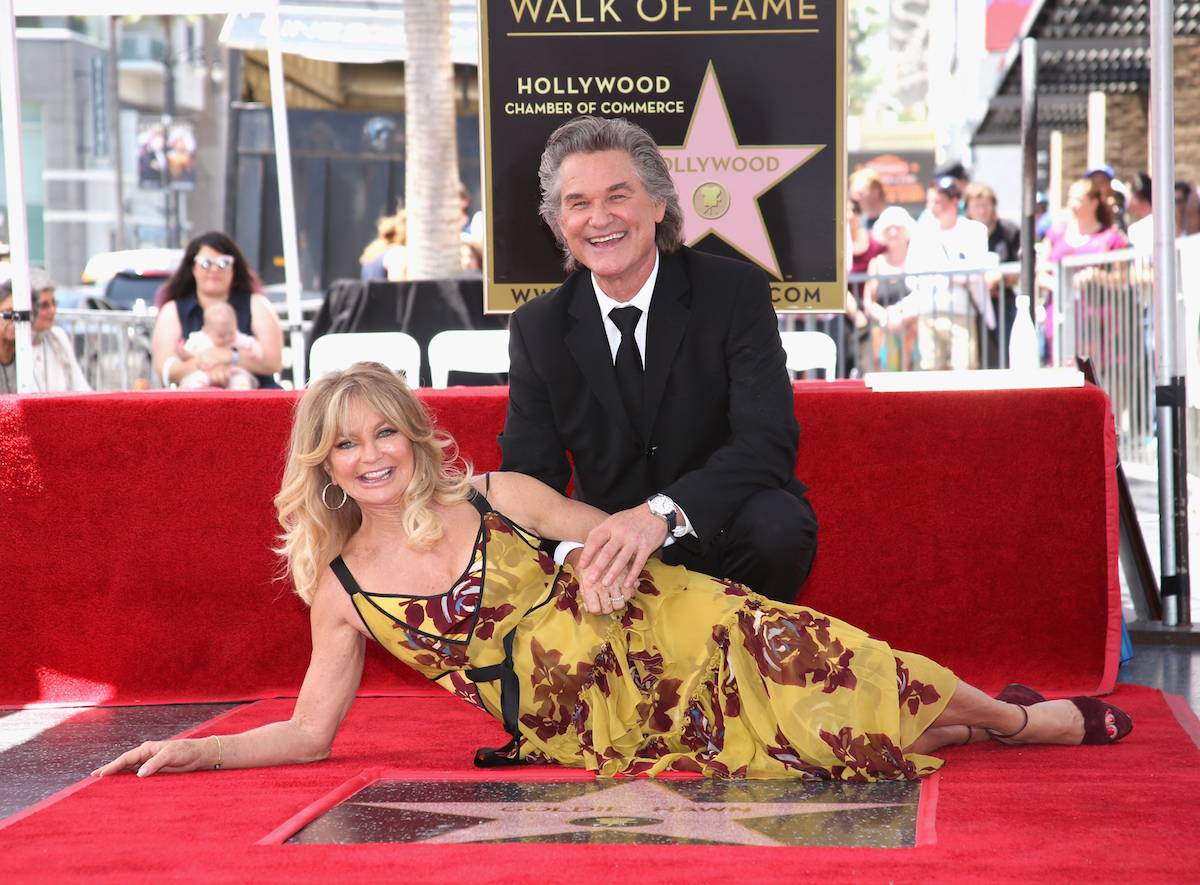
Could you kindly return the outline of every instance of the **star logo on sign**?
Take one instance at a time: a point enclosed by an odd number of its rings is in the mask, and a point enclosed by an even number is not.
[[[822,149],[826,145],[794,145],[744,146],[738,143],[714,69],[709,62],[683,145],[677,148],[661,148],[679,192],[684,215],[683,239],[689,246],[713,233],[778,279],[782,275],[757,199],[784,179]]]
[[[333,810],[342,816],[327,826],[328,838],[315,831],[292,841],[319,842],[399,841],[424,844],[463,844],[487,842],[516,842],[693,843],[775,846],[806,844],[815,825],[803,821],[827,820],[829,815],[851,813],[845,825],[861,831],[869,818],[895,809],[902,817],[915,810],[913,785],[856,785],[860,792],[848,792],[844,785],[810,785],[765,781],[729,785],[696,783],[673,786],[640,778],[616,782],[439,784],[435,782],[377,782]],[[354,820],[367,829],[365,837],[355,838],[350,834]],[[789,838],[787,821],[795,822]],[[391,820],[392,834],[384,832]],[[815,824],[817,832],[828,824]]]

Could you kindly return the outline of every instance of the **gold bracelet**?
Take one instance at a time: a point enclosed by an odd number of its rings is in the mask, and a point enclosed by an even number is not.
[[[217,745],[218,757],[216,762],[213,766],[214,771],[223,768],[223,757],[221,741],[219,735],[212,735]]]

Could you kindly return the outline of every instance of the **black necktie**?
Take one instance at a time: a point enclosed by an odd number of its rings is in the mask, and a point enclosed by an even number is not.
[[[621,332],[621,341],[617,350],[615,362],[615,374],[622,399],[631,422],[638,432],[642,433],[643,398],[643,369],[641,357],[635,338],[635,329],[643,312],[638,308],[629,306],[611,309],[609,317]]]

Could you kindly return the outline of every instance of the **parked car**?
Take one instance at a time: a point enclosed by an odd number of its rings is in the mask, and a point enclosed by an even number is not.
[[[184,249],[172,248],[145,248],[97,253],[89,259],[81,276],[81,282],[102,285],[119,273],[126,272],[138,275],[153,273],[171,275],[177,268],[184,253]]]
[[[155,306],[157,292],[176,270],[184,253],[183,249],[147,248],[100,253],[89,259],[81,277],[81,282],[93,284],[107,302],[117,309],[132,310],[140,299],[147,308]]]
[[[97,310],[113,310],[117,308],[106,300],[103,291],[98,289],[94,286],[70,286],[58,285],[55,291],[55,296],[59,310],[74,310],[78,309]]]
[[[157,305],[157,294],[170,277],[172,272],[150,271],[139,273],[128,271],[121,271],[113,276],[106,284],[103,298],[116,308],[128,310],[134,309],[139,299],[147,310]]]

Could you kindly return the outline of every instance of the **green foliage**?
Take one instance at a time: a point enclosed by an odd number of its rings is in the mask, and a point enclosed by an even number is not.
[[[849,0],[847,43],[847,82],[848,112],[852,115],[864,114],[869,99],[881,85],[882,78],[870,53],[870,47],[882,33],[884,24],[879,15],[878,3],[870,0]]]

